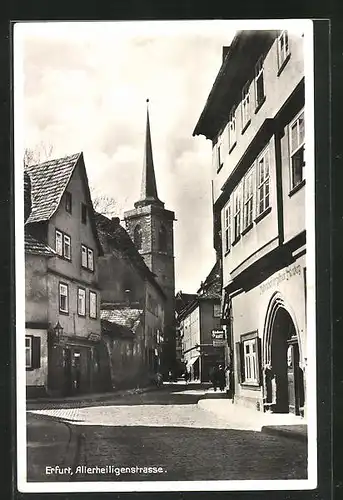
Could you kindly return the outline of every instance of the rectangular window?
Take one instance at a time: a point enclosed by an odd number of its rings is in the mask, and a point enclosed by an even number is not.
[[[223,155],[222,144],[222,140],[221,136],[218,140],[217,150],[218,160],[217,167],[217,171],[218,171],[222,168],[223,164]]]
[[[221,316],[221,305],[219,304],[213,304],[213,316],[217,318],[220,318]]]
[[[288,33],[287,31],[282,31],[278,39],[278,62],[279,70],[281,70],[287,59],[290,54],[289,46]]]
[[[257,193],[258,197],[257,204],[257,215],[262,214],[270,205],[270,184],[269,153],[268,149],[257,159],[257,174],[258,178],[257,185]]]
[[[230,201],[226,207],[225,206],[224,213],[224,252],[226,253],[230,250],[231,246],[231,203]]]
[[[304,177],[304,168],[305,164],[304,159],[305,130],[304,116],[303,110],[298,117],[291,123],[290,128],[290,152],[291,174],[291,190],[298,185],[303,181]]]
[[[250,96],[250,82],[244,86],[242,93],[242,104],[241,102],[242,110],[242,131],[244,131],[249,122],[249,121],[251,117]]]
[[[85,316],[86,314],[86,293],[85,289],[81,288],[78,288],[78,314],[81,316]]]
[[[26,368],[32,368],[32,337],[28,336],[26,336],[25,339],[25,352]]]
[[[81,245],[81,257],[82,267],[88,268],[87,267],[87,247],[83,245]]]
[[[59,286],[59,308],[60,312],[68,313],[69,312],[69,308],[68,289],[68,285],[60,283]]]
[[[254,166],[248,172],[244,178],[244,208],[243,225],[243,229],[248,228],[253,222],[253,216],[254,194]]]
[[[96,319],[97,317],[97,296],[95,292],[90,291],[89,294],[89,317],[93,319]]]
[[[71,214],[72,212],[72,197],[71,193],[67,191],[65,194],[65,208],[67,212]]]
[[[262,56],[258,61],[255,67],[255,109],[259,107],[260,107],[263,102],[265,97],[264,86],[264,78],[263,69],[264,57]]]
[[[63,243],[64,241],[63,249],[64,257],[69,260],[71,259],[71,242],[70,237],[64,234],[63,237]]]
[[[61,256],[63,256],[63,236],[61,232],[57,230],[56,229],[55,236],[55,249],[57,254]]]
[[[258,369],[257,364],[256,341],[256,338],[251,340],[247,340],[243,342],[244,356],[244,382],[250,382],[257,383],[257,373]]]
[[[81,222],[84,224],[88,223],[87,222],[87,205],[83,203],[81,203]]]
[[[228,130],[229,142],[229,152],[237,142],[236,123],[236,109],[232,109],[229,116]]]
[[[81,247],[81,265],[82,267],[91,271],[94,271],[94,254],[93,250],[87,247],[86,245],[82,244]]]
[[[234,241],[235,241],[240,237],[241,229],[241,185],[239,185],[236,189],[234,193]]]
[[[94,259],[93,250],[88,248],[87,253],[88,251],[88,269],[92,271],[94,270]]]

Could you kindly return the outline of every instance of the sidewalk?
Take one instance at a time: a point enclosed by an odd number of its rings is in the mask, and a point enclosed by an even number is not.
[[[292,414],[276,414],[260,412],[240,405],[234,404],[231,399],[226,398],[223,392],[221,399],[217,393],[212,394],[208,391],[205,396],[198,401],[198,407],[204,410],[213,412],[220,418],[224,419],[229,422],[233,429],[242,430],[249,430],[261,432],[269,434],[284,436],[303,441],[307,441],[307,423],[303,418]]]
[[[73,431],[70,425],[55,418],[35,415],[27,412],[27,481],[57,481],[65,479],[66,475],[61,475],[61,471],[68,467],[73,468],[76,457],[78,445],[78,435],[77,431]],[[61,469],[56,471],[56,465]]]

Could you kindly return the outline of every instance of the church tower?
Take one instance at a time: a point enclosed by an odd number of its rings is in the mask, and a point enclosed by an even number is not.
[[[164,208],[164,204],[158,197],[153,158],[150,127],[149,110],[147,106],[146,130],[143,169],[140,198],[134,205],[134,209],[124,213],[126,229],[150,270],[155,274],[156,280],[166,295],[164,341],[162,356],[162,367],[164,374],[175,367],[176,348],[175,343],[175,284],[173,223],[175,219],[175,213]]]

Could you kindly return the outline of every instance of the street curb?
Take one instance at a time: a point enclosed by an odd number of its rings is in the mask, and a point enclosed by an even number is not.
[[[294,429],[282,428],[282,426],[262,426],[261,430],[261,434],[262,433],[269,435],[280,436],[289,438],[306,443],[307,441],[307,431],[305,432],[299,432],[298,430]]]

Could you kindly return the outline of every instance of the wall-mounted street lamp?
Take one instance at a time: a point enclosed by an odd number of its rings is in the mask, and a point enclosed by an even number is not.
[[[64,330],[62,326],[60,325],[59,320],[53,329],[55,337],[55,338],[58,342],[63,334],[63,330]]]

